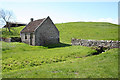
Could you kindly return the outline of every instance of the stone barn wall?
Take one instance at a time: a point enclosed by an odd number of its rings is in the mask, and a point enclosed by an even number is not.
[[[104,40],[92,40],[78,39],[72,38],[71,44],[74,45],[78,45],[91,47],[94,46],[98,47],[102,46],[103,47],[116,48],[120,48],[120,41]]]
[[[40,44],[41,46],[44,45],[55,44],[59,43],[59,32],[56,27],[53,23],[50,18],[47,18],[42,24],[41,26],[36,29],[35,34],[35,45],[39,46]]]
[[[21,33],[20,37],[21,35],[21,41],[24,43],[26,43],[30,45],[30,35],[31,33]],[[35,35],[36,34],[32,33],[33,35],[31,36],[33,36],[32,40],[32,44],[34,47],[35,43]],[[25,40],[25,36],[26,34],[26,38]]]

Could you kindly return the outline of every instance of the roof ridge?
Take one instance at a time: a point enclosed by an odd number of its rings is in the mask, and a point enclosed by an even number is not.
[[[48,18],[41,18],[43,19],[38,19],[28,23],[26,26],[27,27],[25,27],[20,31],[23,32],[34,32],[44,21],[45,20]]]
[[[42,23],[48,18],[43,18],[43,21],[36,27],[34,31],[36,31],[37,28],[41,25],[42,25]]]
[[[42,20],[46,19],[44,18],[40,19],[38,19],[31,22]]]

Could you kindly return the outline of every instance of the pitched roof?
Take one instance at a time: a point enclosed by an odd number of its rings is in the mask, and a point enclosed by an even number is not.
[[[4,28],[8,27],[9,24],[9,26],[10,27],[18,27],[27,25],[25,23],[15,22],[7,22],[8,24],[7,24],[2,28]]]
[[[40,24],[47,18],[42,18],[44,19],[40,19],[30,22],[29,24],[28,22],[28,26],[27,24],[26,27],[20,32],[34,32],[37,27],[41,25]]]

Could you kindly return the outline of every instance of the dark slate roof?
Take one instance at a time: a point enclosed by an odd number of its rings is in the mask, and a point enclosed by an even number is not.
[[[8,22],[8,24],[6,24],[3,28],[9,27],[8,26],[9,23],[10,27],[16,27],[25,26],[26,24],[25,23],[13,22]]]
[[[34,32],[37,27],[41,25],[40,24],[47,18],[42,18],[44,19],[40,19],[30,22],[29,24],[28,22],[28,26],[27,24],[26,27],[20,32]]]

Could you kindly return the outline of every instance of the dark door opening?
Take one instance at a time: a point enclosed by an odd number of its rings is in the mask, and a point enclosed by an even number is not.
[[[30,45],[32,45],[33,33],[30,33]]]

